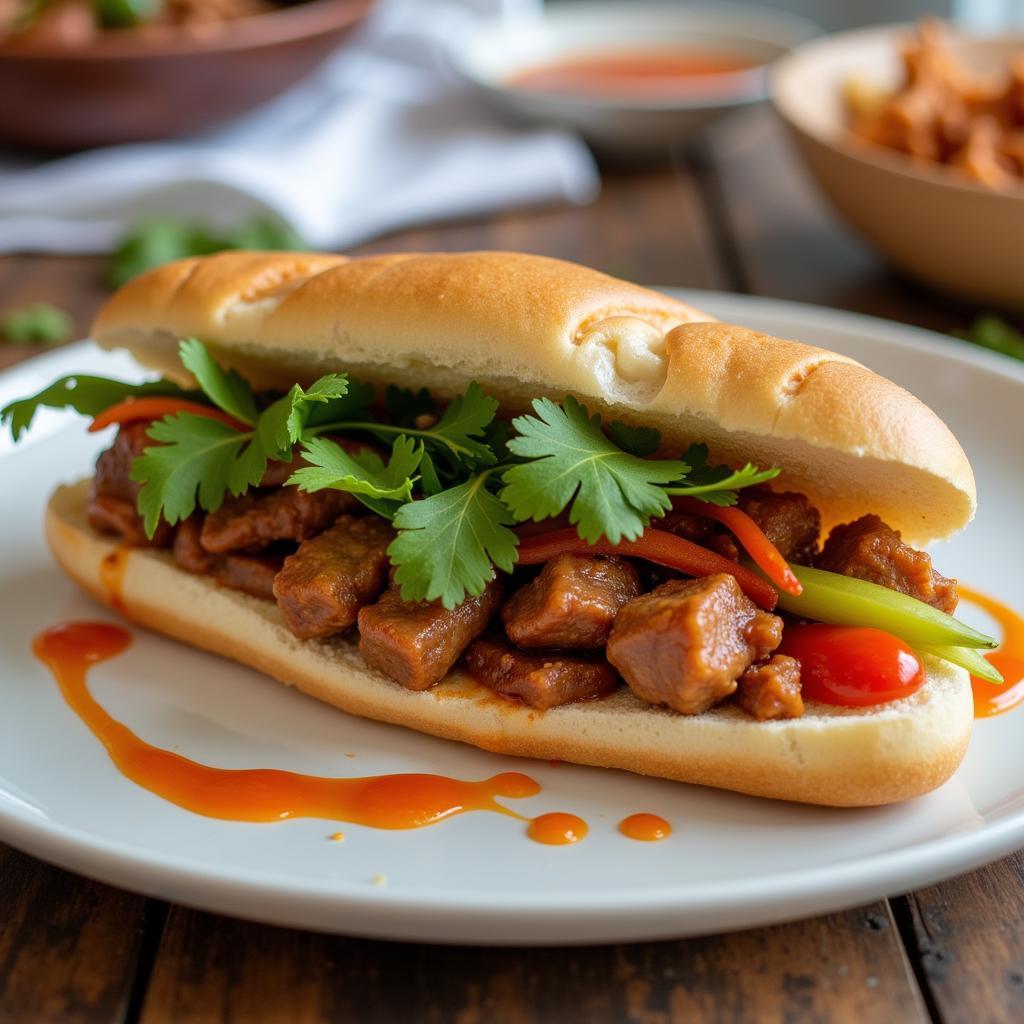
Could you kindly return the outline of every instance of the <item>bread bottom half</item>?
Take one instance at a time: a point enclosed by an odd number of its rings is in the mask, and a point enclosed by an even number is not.
[[[625,686],[610,697],[540,712],[500,697],[457,669],[431,690],[416,693],[364,667],[354,637],[301,641],[288,631],[275,604],[220,587],[210,578],[191,575],[179,569],[168,552],[121,548],[121,574],[117,594],[110,591],[101,565],[119,546],[116,540],[91,530],[85,516],[88,480],[56,489],[46,513],[46,538],[58,563],[85,591],[143,626],[251,667],[348,713],[402,726],[503,754],[566,761],[721,788],[764,797],[833,806],[871,806],[901,801],[933,790],[951,776],[963,758],[971,733],[973,708],[968,673],[945,662],[927,658],[928,682],[910,698],[867,709],[844,709],[810,702],[803,718],[759,723],[729,705],[692,717],[641,703]]]

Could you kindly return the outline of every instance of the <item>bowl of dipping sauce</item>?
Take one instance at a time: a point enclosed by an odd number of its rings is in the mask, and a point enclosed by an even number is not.
[[[695,5],[643,2],[625,4],[597,1],[548,6],[542,11],[495,18],[455,37],[448,47],[448,62],[495,109],[518,120],[544,123],[577,131],[600,153],[626,161],[656,155],[729,112],[766,99],[766,67],[804,41],[821,33],[810,22],[772,9],[734,4]]]

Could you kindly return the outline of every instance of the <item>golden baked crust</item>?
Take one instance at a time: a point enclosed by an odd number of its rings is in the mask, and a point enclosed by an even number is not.
[[[928,658],[928,682],[913,698],[859,711],[810,704],[806,716],[791,721],[757,722],[730,706],[696,716],[683,716],[644,704],[624,688],[610,698],[538,712],[496,696],[461,672],[454,672],[430,691],[412,692],[365,667],[354,640],[300,641],[287,631],[276,605],[219,587],[210,578],[193,576],[179,570],[166,552],[123,548],[124,573],[116,603],[104,583],[100,563],[117,548],[117,542],[92,531],[84,520],[88,481],[58,488],[47,507],[46,532],[51,551],[68,575],[98,600],[113,605],[140,624],[254,668],[344,711],[505,754],[565,761],[612,768],[767,797],[834,806],[869,806],[900,801],[934,790],[956,770],[966,750],[974,717],[967,672]]]
[[[339,255],[231,252],[169,264],[132,281],[110,299],[95,322],[95,337],[105,347],[127,347],[147,366],[180,379],[183,372],[175,352],[179,337],[199,336],[222,362],[241,370],[259,386],[286,388],[330,370],[347,370],[368,380],[429,388],[442,396],[457,394],[476,379],[511,408],[523,408],[534,396],[574,394],[593,407],[659,428],[671,446],[705,440],[718,460],[781,466],[779,485],[805,491],[824,514],[825,526],[875,511],[914,544],[947,536],[968,523],[975,509],[975,482],[963,450],[940,419],[910,394],[842,355],[723,324],[671,298],[571,263],[519,253],[391,254],[350,259]]]

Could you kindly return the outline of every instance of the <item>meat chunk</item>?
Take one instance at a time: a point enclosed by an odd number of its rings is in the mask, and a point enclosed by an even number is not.
[[[562,554],[547,563],[535,579],[519,589],[503,607],[501,613],[509,638],[518,646],[532,648],[596,649],[604,646],[619,608],[641,593],[639,576],[632,564],[621,558]]]
[[[129,499],[92,494],[87,506],[87,519],[91,527],[101,533],[118,534],[125,546],[164,548],[171,543],[173,530],[166,522],[160,521],[152,539],[146,537],[142,518],[138,515],[134,501]]]
[[[203,515],[196,513],[180,523],[175,532],[173,543],[173,555],[178,566],[189,573],[204,575],[212,571],[217,560],[201,546],[200,537]]]
[[[751,666],[740,677],[735,698],[737,705],[754,718],[760,720],[784,719],[800,717],[804,711],[801,689],[800,664],[796,659],[783,655],[775,655],[765,662]]]
[[[250,554],[228,554],[218,559],[213,571],[214,578],[223,586],[244,592],[252,596],[270,601],[274,600],[274,581],[284,562],[284,556],[269,554],[254,555]]]
[[[740,490],[739,508],[750,516],[787,560],[809,566],[818,548],[821,521],[820,514],[804,494],[792,492],[774,492],[765,486]]]
[[[297,551],[286,559],[274,582],[273,591],[288,627],[295,636],[305,639],[327,636],[345,629],[355,623],[359,610],[374,600],[384,588],[387,578],[387,548],[394,536],[390,523],[375,516],[356,517],[344,515],[328,530],[301,544]]]
[[[482,683],[499,694],[517,698],[532,708],[543,710],[580,700],[599,697],[611,692],[618,684],[617,674],[605,659],[570,656],[559,653],[536,654],[519,651],[500,641],[485,638],[474,641],[465,652],[464,663],[467,671]]]
[[[821,553],[814,561],[818,568],[868,581],[906,594],[948,613],[955,611],[958,601],[956,580],[946,578],[933,569],[930,556],[907,545],[900,538],[900,534],[875,515],[866,515],[853,522],[834,527]]]
[[[447,611],[439,601],[406,601],[401,598],[400,588],[392,585],[376,603],[363,607],[358,614],[360,652],[366,664],[412,690],[424,690],[441,680],[462,654],[468,644],[484,631],[500,603],[502,587],[494,579],[479,596],[469,596],[456,608]]]
[[[156,442],[145,435],[150,426],[150,422],[136,422],[120,428],[113,445],[99,456],[93,481],[93,491],[98,496],[127,499],[134,505],[141,485],[130,479],[131,465],[147,446],[156,446]]]
[[[692,580],[673,580],[626,604],[617,615],[606,649],[608,660],[617,668],[635,694],[651,704],[664,704],[684,714],[699,714],[736,690],[738,676],[752,663],[763,658],[778,646],[782,632],[782,619],[758,609],[743,593],[733,576],[723,573]]]
[[[87,517],[90,524],[96,531],[119,535],[127,546],[165,548],[172,542],[172,528],[161,520],[152,539],[146,537],[142,519],[137,513],[136,502],[140,485],[130,479],[131,465],[144,448],[156,444],[145,436],[149,423],[136,423],[120,428],[113,445],[99,456],[87,506]]]
[[[356,498],[347,493],[330,489],[309,493],[302,492],[295,487],[285,487],[266,493],[251,491],[237,497],[229,497],[218,509],[207,516],[202,526],[201,541],[204,548],[212,553],[246,550],[260,550],[273,542],[281,540],[304,541],[323,531],[343,513],[357,506]]]

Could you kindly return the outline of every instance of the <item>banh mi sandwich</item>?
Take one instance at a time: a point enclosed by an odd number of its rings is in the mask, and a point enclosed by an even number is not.
[[[56,561],[85,590],[147,627],[244,663],[345,711],[508,754],[602,766],[769,797],[831,805],[881,805],[930,791],[950,776],[964,755],[973,722],[968,670],[992,678],[995,672],[979,652],[995,642],[952,617],[958,590],[916,546],[963,528],[975,510],[975,485],[967,457],[942,421],[913,396],[846,356],[724,324],[676,300],[570,263],[512,252],[362,256],[235,252],[173,262],[132,281],[107,301],[94,326],[100,346],[127,349],[160,378],[140,385],[77,375],[3,410],[17,438],[40,405],[74,408],[110,437],[90,480],[57,488],[47,509],[46,534]],[[113,593],[101,567],[116,549],[123,553],[121,586]]]

